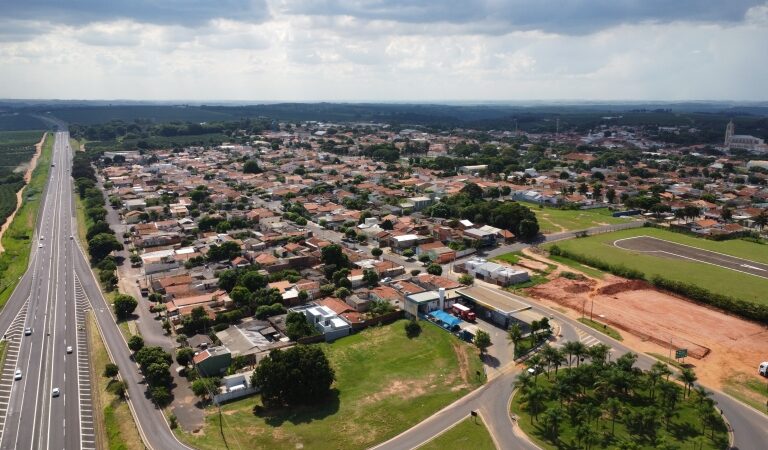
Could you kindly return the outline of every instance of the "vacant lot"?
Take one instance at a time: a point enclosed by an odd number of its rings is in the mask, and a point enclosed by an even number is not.
[[[763,264],[768,263],[768,246],[740,240],[722,241],[718,242],[696,238],[681,234],[653,228],[638,228],[559,242],[555,245],[571,252],[600,259],[610,264],[621,265],[643,272],[648,279],[657,274],[668,279],[694,284],[714,292],[761,304],[768,304],[768,299],[763,294],[768,285],[765,278],[702,262],[678,258],[663,254],[620,248],[615,245],[616,241],[639,236],[647,236],[740,258]]]
[[[645,282],[625,280],[608,274],[605,281],[556,279],[528,290],[527,294],[537,299],[567,307],[579,315],[584,311],[588,317],[592,314],[595,319],[626,332],[621,334],[634,350],[668,355],[670,343],[673,348],[687,348],[690,355],[698,358],[687,358],[686,362],[694,365],[700,381],[709,386],[719,388],[733,375],[739,373],[749,374],[748,379],[757,380],[756,368],[768,353],[768,328],[692,303],[654,289]]]
[[[289,449],[301,448],[324,449],[362,449],[387,439],[412,426],[481,384],[476,375],[482,368],[476,350],[435,326],[422,322],[423,333],[410,341],[405,335],[403,320],[387,326],[376,327],[322,346],[336,372],[335,395],[324,406],[262,412],[259,397],[253,397],[222,406],[223,430],[229,448]],[[220,433],[219,417],[215,408],[206,410],[206,425],[200,433],[190,434],[176,431],[182,440],[199,449],[218,449],[226,447]]]
[[[531,210],[535,213],[539,223],[540,229],[543,234],[548,234],[567,231],[580,230],[598,226],[624,223],[632,219],[619,218],[613,217],[607,208],[603,208],[587,210],[565,210],[553,208],[547,208],[541,209],[537,207],[531,207]]]

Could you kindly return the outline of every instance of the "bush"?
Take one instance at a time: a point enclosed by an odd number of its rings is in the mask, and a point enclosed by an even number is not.
[[[600,270],[606,271],[618,276],[630,279],[645,280],[645,274],[639,270],[632,269],[620,264],[616,265],[608,263],[600,259],[579,254],[563,249],[556,245],[553,245],[549,250],[550,254],[554,256],[561,256]]]
[[[117,294],[114,299],[113,306],[115,314],[119,319],[127,319],[134,311],[138,304],[136,299],[129,295],[121,294]]]
[[[473,276],[468,274],[464,274],[459,277],[458,281],[462,284],[469,286],[473,285],[474,281],[474,277],[471,277]]]
[[[415,319],[412,319],[406,323],[404,328],[407,336],[410,339],[418,337],[421,332],[421,327]]]
[[[114,378],[118,375],[119,371],[119,369],[117,365],[112,363],[108,363],[105,367],[103,374],[104,377],[110,378]]]

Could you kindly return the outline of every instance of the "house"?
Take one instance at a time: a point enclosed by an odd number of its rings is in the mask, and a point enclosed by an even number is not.
[[[194,355],[193,362],[201,374],[206,377],[219,376],[225,373],[232,362],[231,352],[224,346],[218,346],[216,347],[211,347]]]
[[[218,405],[225,402],[251,395],[258,392],[258,388],[251,383],[251,379],[254,371],[246,371],[248,372],[239,373],[223,377],[217,393],[213,397],[213,402]]]
[[[530,276],[527,271],[521,270],[491,262],[481,258],[472,258],[463,265],[468,273],[479,279],[495,283],[504,286],[512,284],[524,282],[530,280]]]
[[[328,306],[310,304],[305,306],[293,309],[291,310],[303,313],[311,324],[315,326],[318,331],[322,334],[327,342],[331,342],[339,338],[349,335],[351,332],[351,328],[350,324],[340,317]]]

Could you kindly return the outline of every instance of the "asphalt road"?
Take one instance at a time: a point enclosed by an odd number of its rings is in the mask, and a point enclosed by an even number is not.
[[[649,236],[640,236],[616,240],[613,245],[621,249],[645,253],[649,253],[667,257],[699,262],[717,266],[763,278],[768,280],[768,264],[761,263],[725,254],[669,241]]]
[[[70,239],[74,225],[70,176],[67,169],[70,165],[71,157],[67,133],[62,132],[56,134],[49,180],[44,193],[32,242],[32,253],[29,267],[0,316],[0,329],[17,351],[9,354],[9,359],[22,374],[22,378],[11,382],[7,404],[0,403],[0,415],[2,422],[1,448],[30,449],[44,449],[95,448],[90,399],[89,363],[87,345],[78,326],[78,319],[83,317],[83,304],[77,303],[72,262],[74,251],[74,241]],[[6,375],[13,375],[11,370],[3,370],[2,386],[8,386]],[[32,335],[24,336],[23,327],[32,328]],[[60,389],[60,395],[54,398],[51,391],[55,388]],[[67,355],[66,346],[73,346],[73,352]]]

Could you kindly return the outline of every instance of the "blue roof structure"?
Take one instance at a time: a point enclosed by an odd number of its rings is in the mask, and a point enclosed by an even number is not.
[[[457,326],[461,323],[460,319],[452,315],[441,310],[437,310],[430,313],[429,315],[438,320],[443,324],[445,328],[451,329],[456,326]]]

